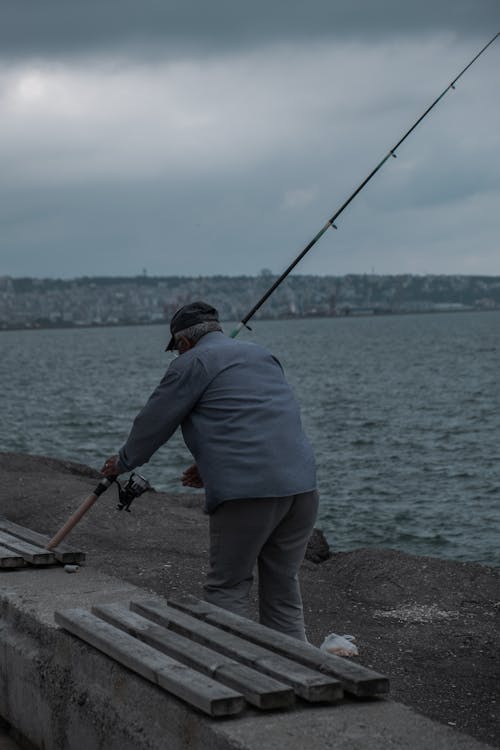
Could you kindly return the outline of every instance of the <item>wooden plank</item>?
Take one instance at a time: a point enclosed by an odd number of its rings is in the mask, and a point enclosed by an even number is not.
[[[0,516],[0,531],[8,532],[11,535],[40,547],[45,548],[51,538],[49,537],[10,521]],[[57,561],[64,563],[79,563],[85,561],[85,553],[74,549],[65,544],[61,543],[58,547],[51,551],[54,555]]]
[[[4,532],[0,532],[0,544],[5,547],[18,553],[25,561],[35,565],[47,565],[52,564],[56,561],[53,553],[31,544]]]
[[[269,651],[264,648],[183,613],[157,601],[131,601],[130,609],[163,626],[234,659],[293,687],[296,694],[310,702],[330,702],[338,700],[344,696],[339,681],[331,677],[323,675],[295,662]]]
[[[173,632],[131,611],[122,603],[94,606],[91,612],[107,622],[181,662],[242,693],[246,700],[260,709],[272,709],[288,707],[294,703],[294,692],[290,687],[243,665],[238,662]]]
[[[275,652],[321,672],[338,678],[346,692],[363,697],[389,693],[389,679],[382,674],[341,657],[325,653],[310,644],[302,642],[220,608],[189,595],[168,598],[168,604],[173,607],[232,633],[239,635],[252,642],[273,650]]]
[[[0,546],[0,568],[11,568],[22,567],[26,565],[26,564],[23,558],[11,550],[6,548],[7,547]]]
[[[68,610],[55,612],[56,623],[120,663],[193,706],[211,716],[220,716],[239,713],[244,707],[245,703],[243,696],[235,691],[195,671],[109,624],[81,607]]]

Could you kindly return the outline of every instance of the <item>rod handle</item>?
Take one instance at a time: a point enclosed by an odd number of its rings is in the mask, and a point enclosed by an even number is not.
[[[61,542],[70,532],[97,500],[100,495],[112,484],[116,477],[111,477],[102,479],[94,491],[77,509],[49,542],[46,546],[46,549],[51,550],[58,546]]]

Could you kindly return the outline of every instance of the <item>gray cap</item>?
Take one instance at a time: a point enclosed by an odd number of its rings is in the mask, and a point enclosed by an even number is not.
[[[206,321],[214,321],[219,322],[219,318],[218,311],[213,307],[208,304],[201,301],[196,301],[180,308],[173,316],[170,323],[171,338],[166,348],[166,352],[175,349],[175,334],[190,327]]]

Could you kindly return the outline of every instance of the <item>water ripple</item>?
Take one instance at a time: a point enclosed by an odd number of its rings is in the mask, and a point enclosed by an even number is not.
[[[499,465],[500,457],[499,312],[475,314],[453,314],[341,319],[259,322],[241,335],[270,347],[282,362],[301,403],[304,423],[317,453],[321,497],[320,522],[333,548],[346,550],[361,546],[392,546],[411,552],[500,565]],[[126,438],[131,421],[159,380],[171,357],[163,352],[166,331],[160,326],[133,328],[0,332],[0,360],[2,427],[0,449],[57,456],[99,467],[103,457],[115,451]],[[157,488],[180,491],[179,476],[191,459],[178,434],[142,470]]]

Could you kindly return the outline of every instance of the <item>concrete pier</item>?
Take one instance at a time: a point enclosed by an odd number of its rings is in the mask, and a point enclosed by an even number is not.
[[[84,566],[71,575],[58,566],[52,568],[8,570],[0,572],[0,715],[37,748],[65,750],[204,750],[281,750],[286,745],[289,750],[332,750],[385,750],[390,747],[412,750],[428,747],[434,750],[480,750],[489,747],[449,727],[436,723],[404,706],[387,699],[359,700],[351,699],[332,706],[312,706],[300,703],[293,708],[263,714],[252,708],[237,716],[214,720],[192,708],[57,626],[54,620],[54,611],[78,607],[87,607],[140,598],[155,599],[152,593]]]

